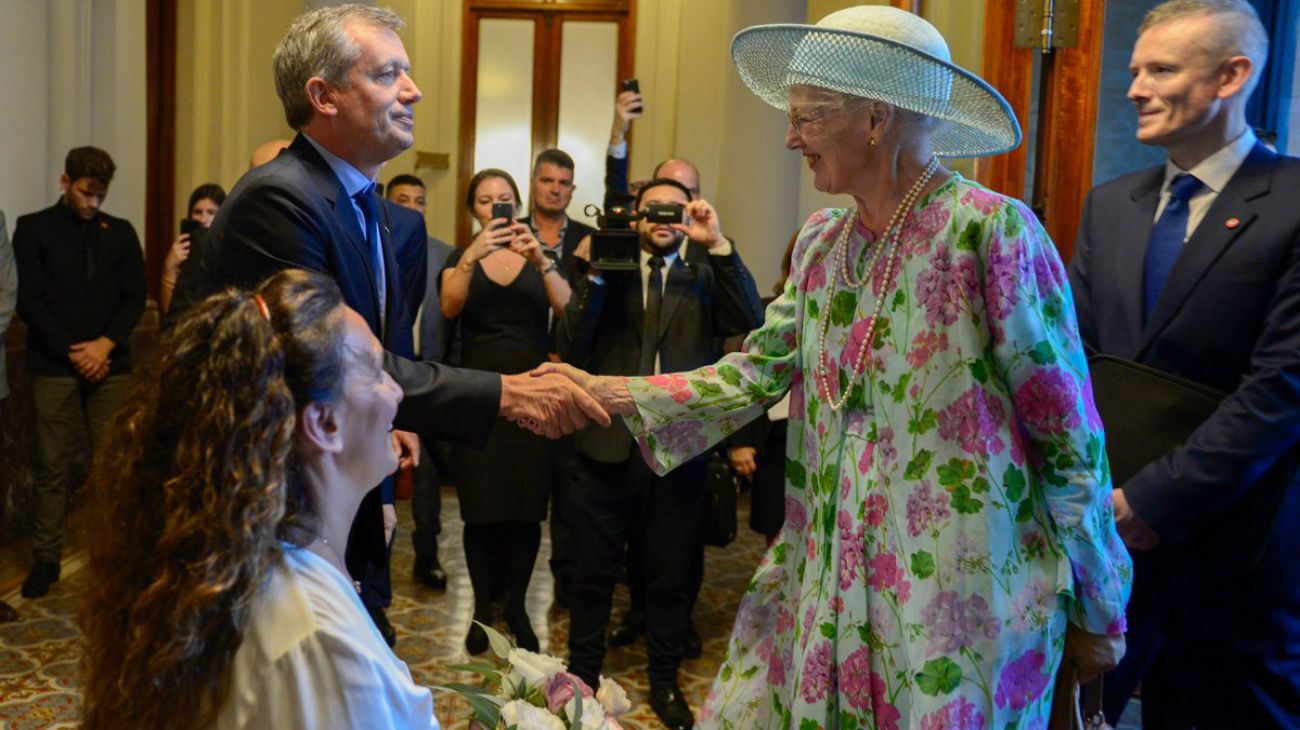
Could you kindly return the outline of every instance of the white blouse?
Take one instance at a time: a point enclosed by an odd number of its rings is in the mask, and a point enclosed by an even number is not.
[[[253,602],[244,636],[233,660],[229,693],[215,725],[219,730],[255,728],[365,729],[392,728],[438,730],[430,689],[414,684],[407,666],[390,650],[368,616],[350,581],[329,563],[308,550],[284,544],[284,559],[273,569],[265,587]]]

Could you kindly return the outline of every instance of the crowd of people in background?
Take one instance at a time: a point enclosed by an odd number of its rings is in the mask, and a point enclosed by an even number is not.
[[[68,151],[55,204],[16,219],[12,247],[0,212],[0,333],[16,311],[25,323],[36,436],[32,560],[21,595],[43,597],[59,579],[79,433],[103,454],[91,477],[96,529],[86,616],[86,726],[161,725],[176,711],[217,727],[372,725],[436,727],[432,698],[389,649],[395,469],[411,470],[415,582],[444,591],[442,486],[455,486],[474,606],[465,652],[483,655],[499,612],[519,648],[541,648],[524,604],[547,524],[556,608],[569,611],[568,671],[598,687],[607,647],[646,640],[651,707],[667,728],[692,728],[698,719],[679,688],[678,664],[702,651],[691,616],[703,584],[706,462],[719,460],[752,487],[751,525],[772,547],[745,595],[719,680],[698,718],[707,727],[750,728],[862,719],[940,728],[1046,722],[1058,666],[1083,679],[1107,670],[1106,717],[1114,723],[1140,681],[1150,726],[1285,727],[1300,722],[1300,492],[1295,479],[1260,476],[1291,457],[1300,416],[1300,222],[1287,193],[1300,188],[1300,162],[1268,150],[1245,123],[1245,104],[1268,55],[1260,20],[1243,0],[1171,0],[1152,10],[1140,29],[1131,67],[1140,141],[1167,150],[1166,165],[1098,186],[1089,195],[1074,256],[1066,267],[1032,211],[942,167],[940,157],[996,154],[1019,144],[1020,128],[995,90],[948,62],[946,43],[926,21],[890,8],[849,8],[813,26],[756,27],[737,36],[735,61],[749,88],[790,115],[785,144],[808,161],[817,189],[851,196],[857,208],[821,210],[786,243],[780,278],[763,299],[740,251],[788,241],[735,241],[706,197],[695,164],[671,158],[632,180],[626,137],[644,102],[637,90],[617,94],[606,159],[604,207],[678,209],[679,223],[633,215],[637,254],[624,270],[592,265],[601,232],[571,216],[576,163],[560,148],[535,155],[524,195],[509,172],[479,169],[462,192],[474,235],[461,249],[427,234],[428,187],[411,173],[377,184],[382,165],[413,144],[411,107],[420,99],[392,11],[351,4],[301,14],[275,51],[275,83],[296,138],[262,145],[230,192],[211,182],[194,188],[157,282],[162,341],[134,382],[131,336],[146,308],[145,263],[134,227],[102,209],[117,166],[95,146]],[[1222,389],[1224,402],[1189,440],[1112,490],[1086,353],[1133,360]],[[873,76],[822,43],[836,33],[866,59],[900,44],[918,52]],[[878,79],[941,74],[963,94],[926,99]],[[630,609],[610,616],[618,580],[628,583]],[[0,402],[8,396],[0,340]]]

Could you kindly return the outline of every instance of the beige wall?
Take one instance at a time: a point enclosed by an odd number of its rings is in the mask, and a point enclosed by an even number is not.
[[[67,150],[79,145],[96,145],[110,152],[118,167],[104,210],[129,220],[143,236],[146,126],[145,106],[145,0],[6,0],[0,31],[0,88],[5,92],[0,117],[0,208],[6,212],[11,232],[15,218],[52,204],[59,196],[58,180]]]

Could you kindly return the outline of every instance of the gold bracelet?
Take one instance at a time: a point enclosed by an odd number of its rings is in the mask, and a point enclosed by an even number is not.
[[[462,261],[458,263],[456,268],[462,272],[462,273],[471,274],[474,266],[473,262]]]

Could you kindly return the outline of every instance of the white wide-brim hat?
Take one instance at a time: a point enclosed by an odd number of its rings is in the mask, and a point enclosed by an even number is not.
[[[941,120],[931,140],[936,155],[947,157],[974,157],[1002,153],[1016,148],[1022,139],[1019,125],[1007,101],[985,81],[953,63],[945,40],[931,24],[914,14],[889,6],[857,6],[829,14],[815,25],[777,24],[755,26],[741,31],[732,40],[732,58],[745,84],[771,106],[788,111],[789,88],[794,85],[807,85],[876,100]]]

